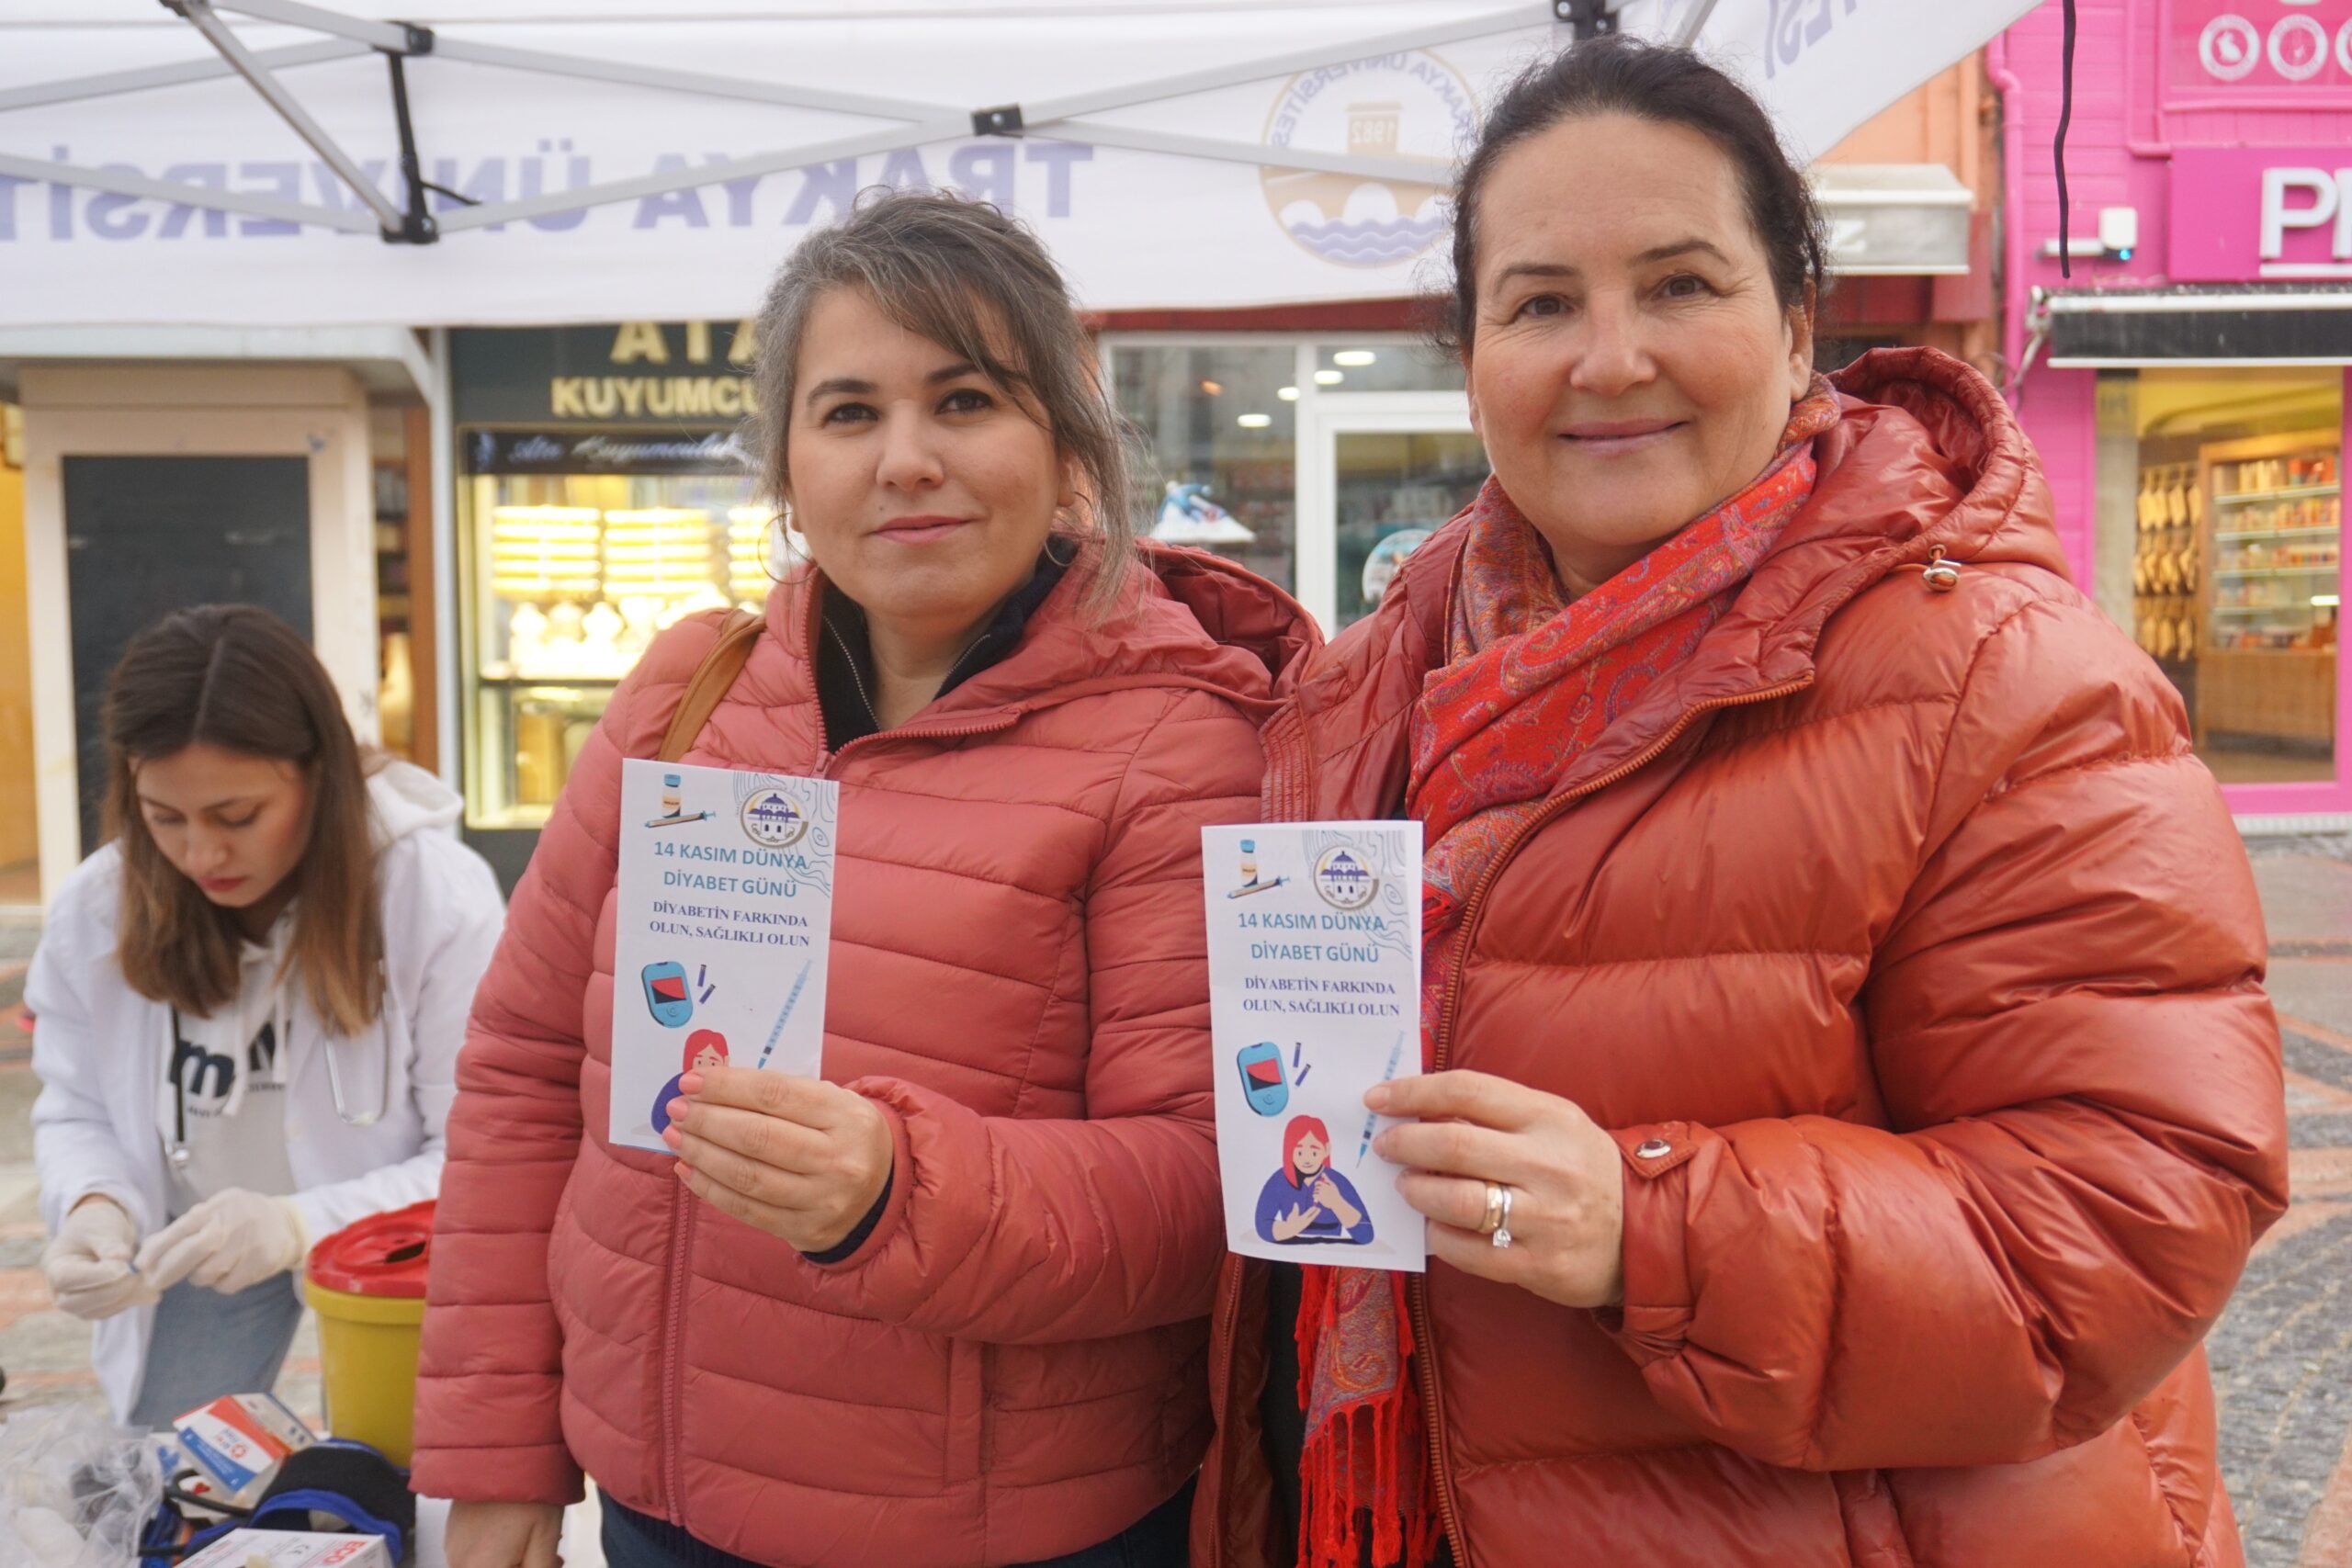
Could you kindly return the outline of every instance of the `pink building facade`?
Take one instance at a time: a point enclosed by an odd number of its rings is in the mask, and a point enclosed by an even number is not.
[[[2067,166],[2072,212],[2062,234],[2052,142],[2062,109],[2061,6],[2045,4],[1991,46],[1986,73],[2002,98],[2004,347],[2010,396],[2044,460],[2075,577],[2165,669],[2188,702],[2199,749],[2247,827],[2335,827],[2352,811],[2352,688],[2340,671],[2342,474],[2348,367],[2352,367],[2352,0],[2081,0]]]

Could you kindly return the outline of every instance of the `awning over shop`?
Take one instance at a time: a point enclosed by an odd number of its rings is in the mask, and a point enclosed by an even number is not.
[[[789,245],[874,185],[951,186],[1005,204],[1037,227],[1093,309],[1238,306],[1401,296],[1425,282],[1446,227],[1450,169],[1500,82],[1540,52],[1608,28],[1699,42],[1760,90],[1800,152],[1816,152],[2029,10],[2037,0],[1947,0],[1931,7],[1757,0],[706,0],[670,18],[634,0],[444,0],[392,21],[386,1],[0,0],[0,325],[180,323],[238,326],[723,318],[747,313]],[[1825,185],[1860,268],[1934,271],[1951,265],[1950,192],[1906,171],[1875,192],[1848,170]]]
[[[1827,223],[1831,268],[1847,276],[1958,276],[1969,272],[1972,193],[1951,169],[1939,164],[1823,164],[1814,170],[1815,188]]]
[[[2043,298],[2038,329],[2047,332],[2048,360],[2052,368],[2093,368],[2163,365],[2213,367],[2352,364],[2352,288],[2220,286],[2053,293]]]

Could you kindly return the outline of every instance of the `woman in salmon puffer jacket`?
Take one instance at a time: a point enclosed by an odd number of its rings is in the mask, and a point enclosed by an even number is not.
[[[1411,555],[1376,613],[1313,661],[1266,737],[1268,811],[1288,820],[1411,816],[1424,824],[1424,1075],[1370,1091],[1407,1199],[1430,1218],[1426,1276],[1230,1264],[1211,1371],[1222,1427],[1196,1507],[1195,1564],[1419,1562],[1514,1568],[1590,1562],[1675,1568],[2213,1568],[2239,1563],[2200,1342],[2287,1194],[2282,1074],[2258,905],[2240,842],[2165,677],[2067,581],[2036,459],[1997,393],[1968,367],[1925,348],[1876,353],[1826,381],[1811,367],[1822,251],[1811,195],[1754,100],[1692,54],[1614,38],[1536,65],[1498,102],[1461,180],[1453,325],[1493,474],[1475,503]]]
[[[759,321],[761,457],[815,570],[772,591],[759,623],[691,619],[656,639],[585,747],[515,898],[461,1054],[433,1258],[417,1410],[416,1490],[453,1500],[448,1556],[457,1568],[546,1568],[583,1470],[604,1493],[605,1555],[616,1568],[691,1563],[922,1568],[1032,1562],[1182,1562],[1188,1488],[1208,1437],[1205,1320],[1223,1242],[1210,1095],[1200,828],[1253,815],[1262,762],[1256,737],[1278,670],[1306,651],[1312,626],[1279,591],[1205,555],[1131,543],[1121,436],[1065,287],[1036,239],[989,206],[906,193],[873,201],[803,244],[781,272]],[[687,763],[836,779],[842,787],[822,1079],[696,1063],[670,1107],[672,1159],[607,1141],[621,760],[656,755],[707,653],[749,630],[750,655],[683,755]]]

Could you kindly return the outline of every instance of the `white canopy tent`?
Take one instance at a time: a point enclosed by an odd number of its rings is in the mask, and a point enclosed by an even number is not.
[[[660,17],[638,0],[435,0],[395,21],[385,0],[0,0],[0,327],[164,324],[243,328],[718,318],[744,314],[792,242],[873,184],[950,186],[1012,208],[1042,232],[1091,308],[1221,307],[1399,296],[1421,284],[1444,228],[1448,172],[1498,80],[1536,54],[1608,28],[1698,43],[1762,93],[1797,151],[1810,157],[2032,7],[2030,0],[698,0],[690,16]],[[1951,188],[1894,194],[1950,209]]]

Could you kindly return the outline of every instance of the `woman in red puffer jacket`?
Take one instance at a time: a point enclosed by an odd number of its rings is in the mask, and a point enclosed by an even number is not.
[[[774,590],[753,649],[684,761],[839,780],[842,795],[822,1081],[716,1066],[689,1071],[672,1110],[673,1160],[607,1142],[620,762],[654,754],[719,626],[701,618],[664,635],[623,685],[578,764],[517,895],[460,1059],[424,1327],[413,1484],[458,1502],[448,1536],[455,1568],[549,1566],[560,1506],[597,1482],[614,1568],[687,1563],[954,1568],[1072,1559],[1182,1563],[1185,1494],[1207,1438],[1206,1317],[1223,1238],[1211,1115],[1198,830],[1253,814],[1262,760],[1255,737],[1279,668],[1305,651],[1312,626],[1278,590],[1207,557],[1152,547],[1137,559],[1107,498],[1129,495],[1116,430],[1064,287],[1037,242],[990,207],[907,194],[871,203],[795,254],[761,317],[764,459],[818,570]]]
[[[2067,581],[2036,458],[1996,392],[1966,367],[1924,348],[1878,353],[1825,382],[1810,364],[1822,249],[1810,196],[1755,102],[1694,55],[1617,38],[1535,66],[1496,107],[1457,200],[1455,326],[1493,475],[1476,503],[1412,555],[1378,610],[1314,661],[1266,737],[1268,814],[1293,820],[1412,815],[1425,825],[1425,1074],[1371,1091],[1408,1199],[1430,1218],[1426,1277],[1229,1264],[1211,1374],[1222,1426],[1196,1506],[1195,1563],[1453,1562],[1465,1568],[1604,1562],[1669,1568],[2228,1568],[2243,1561],[2219,1471],[2202,1338],[2286,1194],[2285,1107],[2259,909],[2240,842],[2162,674]]]

